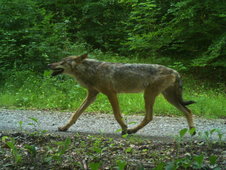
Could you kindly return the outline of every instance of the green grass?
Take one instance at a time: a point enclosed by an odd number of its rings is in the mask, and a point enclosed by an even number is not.
[[[0,107],[9,108],[38,109],[68,110],[73,111],[81,104],[86,95],[86,90],[78,85],[74,80],[66,76],[60,76],[52,78],[50,77],[51,71],[46,71],[42,76],[29,71],[12,71],[11,73],[7,72],[5,83],[0,85]],[[217,88],[209,84],[209,81],[200,81],[196,80],[191,76],[187,75],[183,77],[184,87],[184,96],[185,100],[193,100],[197,102],[189,107],[195,115],[211,118],[219,118],[226,117],[226,106],[225,108],[226,98],[224,91],[225,85],[217,86]],[[144,102],[142,93],[138,94],[119,94],[119,100],[122,113],[129,114],[144,114]],[[161,94],[157,99],[154,108],[154,115],[182,115],[182,113],[180,112],[167,102]],[[145,63],[155,63],[150,59],[143,59],[142,61],[135,58],[131,59],[116,56],[112,57],[112,55],[100,53],[99,51],[95,51],[89,56],[92,58],[97,58],[101,60],[114,62]],[[92,112],[99,112],[112,113],[112,110],[106,96],[99,94],[97,100],[85,111]],[[81,50],[77,50],[74,54],[82,54]]]

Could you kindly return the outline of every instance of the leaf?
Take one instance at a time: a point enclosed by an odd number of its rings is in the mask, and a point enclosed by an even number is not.
[[[161,170],[165,169],[164,166],[165,168],[165,164],[166,163],[162,162],[156,166],[153,170]]]
[[[183,138],[186,133],[187,133],[188,130],[189,129],[185,128],[181,130],[180,131],[179,133],[181,138]]]
[[[218,158],[216,155],[212,155],[209,157],[210,165],[215,165]]]
[[[38,123],[38,119],[33,117],[30,117],[28,118],[37,123]]]
[[[5,141],[9,139],[9,137],[7,136],[3,136],[2,138],[2,142],[5,143],[7,142]]]
[[[117,167],[119,170],[124,170],[127,164],[127,162],[122,160],[118,160],[116,161]]]
[[[127,153],[131,153],[133,149],[134,148],[129,147],[127,148],[126,148],[125,152]]]
[[[132,125],[138,123],[136,121],[132,121],[132,122],[127,123],[130,125]]]
[[[200,169],[202,167],[204,159],[204,156],[202,155],[198,155],[200,156],[194,156],[194,159]]]
[[[15,148],[15,144],[13,142],[9,141],[5,143],[7,144],[7,145],[10,149],[14,150]]]
[[[165,170],[176,170],[177,169],[175,163],[176,162],[170,162],[165,166]]]
[[[216,133],[216,129],[212,129],[211,131],[210,129],[210,134],[212,135],[215,131]]]
[[[189,130],[189,134],[192,136],[195,135],[196,131],[196,128],[192,128]]]
[[[98,170],[101,166],[101,162],[91,162],[89,165],[89,166],[91,169],[92,170]]]
[[[31,145],[25,144],[25,150],[26,148],[31,155],[32,153],[32,156],[35,156],[37,152],[36,147],[33,145]]]
[[[116,133],[121,132],[122,132],[122,129],[119,129],[115,131]]]

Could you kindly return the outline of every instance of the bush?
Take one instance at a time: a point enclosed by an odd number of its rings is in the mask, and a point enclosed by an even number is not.
[[[48,63],[58,57],[64,55],[65,51],[64,49],[70,46],[67,35],[67,21],[62,22],[58,23],[51,23],[54,16],[51,12],[37,6],[36,1],[28,0],[15,0],[11,1],[3,0],[0,3],[0,45],[0,64],[4,66],[0,68],[0,71],[3,71],[7,69],[17,68],[18,69],[28,69],[35,70],[38,72],[42,72]]]
[[[135,0],[131,1],[125,0],[77,0],[79,1],[69,0],[48,1],[44,0],[37,1],[27,0],[2,0],[0,3],[0,65],[1,63],[0,71],[16,68],[20,70],[27,69],[43,73],[48,63],[57,59],[74,53],[74,44],[80,43],[86,46],[87,51],[93,51],[99,49],[105,52],[113,52],[127,57],[150,58],[153,62],[172,66],[175,68],[179,67],[181,71],[190,71],[194,70],[202,75],[207,75],[210,71],[215,70],[220,73],[219,77],[223,77],[223,70],[226,65],[225,56],[226,35],[225,34],[225,21],[226,15],[225,11],[226,2],[222,0],[208,0],[204,1],[200,0],[182,0],[184,1],[170,0],[163,1],[161,0]]]

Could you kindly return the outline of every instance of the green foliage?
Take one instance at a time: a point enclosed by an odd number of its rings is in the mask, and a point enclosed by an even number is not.
[[[47,162],[52,161],[58,161],[56,162],[61,163],[63,158],[63,156],[69,148],[71,144],[71,139],[69,138],[67,138],[63,141],[55,142],[55,146],[48,146],[48,151],[46,159]]]
[[[215,155],[205,155],[204,153],[198,154],[194,154],[193,150],[189,151],[191,152],[185,154],[184,157],[175,159],[175,160],[168,162],[162,162],[156,166],[155,170],[167,169],[171,170],[182,169],[210,169],[208,168],[215,169],[220,169],[217,164],[217,159],[219,158]],[[176,147],[177,155],[178,155],[185,142],[184,138],[186,133],[188,132],[193,135],[195,129],[187,130],[189,129],[183,129],[179,131],[179,135],[175,137],[177,143]],[[213,143],[214,143],[212,138],[213,133],[217,132],[220,133],[218,129],[211,129],[213,130],[202,132],[200,132],[198,136],[201,139],[199,140],[203,139],[203,134],[206,141],[207,148],[212,148]],[[219,143],[220,146],[221,144],[221,138],[219,135],[218,141],[214,141]],[[189,142],[189,146],[192,147],[193,143],[191,138]],[[209,163],[207,165],[205,161]]]
[[[90,51],[100,49],[103,51],[110,51],[128,57],[148,58],[154,62],[169,65],[179,69],[179,71],[191,71],[194,67],[198,70],[209,70],[200,74],[207,74],[214,69],[219,70],[223,70],[225,66],[225,47],[226,43],[225,32],[226,4],[224,0],[184,0],[180,1],[174,0],[167,0],[163,2],[162,0],[135,0],[131,1],[125,0],[65,0],[51,1],[41,0],[37,1],[29,0],[0,0],[0,71],[4,71],[13,68],[19,70],[33,70],[42,74],[46,68],[47,63],[51,62],[67,55],[78,54],[74,48],[74,44],[86,44],[86,49],[79,52]],[[216,79],[222,78],[222,71]]]
[[[0,3],[0,57],[0,64],[3,65],[0,69],[2,71],[6,69],[10,69],[14,68],[21,69],[31,69],[37,72],[43,71],[47,64],[48,63],[58,56],[62,56],[67,51],[63,49],[65,49],[69,44],[67,37],[67,21],[62,22],[58,23],[52,23],[53,17],[55,16],[51,12],[37,6],[36,1],[28,0],[11,0],[13,1],[2,0]]]
[[[206,1],[199,0],[167,1],[165,3],[161,3],[161,1],[149,1],[145,0],[143,1],[137,1],[132,5],[132,9],[129,15],[129,19],[126,23],[128,30],[128,39],[125,44],[128,45],[130,51],[132,51],[147,57],[151,55],[150,52],[154,53],[158,55],[161,54],[164,56],[177,58],[177,60],[182,61],[192,59],[195,67],[202,67],[207,65],[214,67],[225,66],[225,59],[222,58],[225,56],[225,23],[225,11],[226,2],[221,0],[217,1],[210,0]]]
[[[118,1],[112,0],[82,0],[74,1],[70,0],[62,1],[47,1],[43,0],[39,3],[47,9],[45,10],[49,10],[56,14],[56,8],[58,12],[56,15],[56,18],[63,21],[66,17],[68,22],[68,32],[73,42],[78,41],[82,42],[86,42],[93,47],[101,49],[106,51],[107,50],[117,50],[121,41],[125,36],[122,27],[122,20],[126,20],[129,7],[122,3],[118,3]],[[53,20],[57,23],[59,21]]]
[[[154,17],[155,13],[156,5],[155,1],[136,1],[132,3],[131,4],[131,11],[129,14],[128,21],[123,22],[126,26],[128,38],[127,39],[123,44],[131,51],[137,53],[137,55],[141,55],[145,56],[146,55],[150,56],[150,52],[153,52],[151,45],[150,41],[154,41],[152,40],[155,35],[154,31],[156,27],[155,23],[156,23],[157,18]],[[157,43],[153,43],[155,44],[151,44],[154,45]]]
[[[184,0],[180,1],[172,0],[151,0],[135,0],[131,1],[125,0],[65,0],[51,1],[41,0],[37,1],[29,0],[0,0],[0,107],[11,107],[49,109],[69,109],[73,110],[78,107],[85,96],[85,91],[71,80],[65,77],[50,78],[50,72],[46,71],[47,64],[67,55],[75,55],[92,51],[91,57],[114,62],[129,62],[158,63],[166,65],[179,71],[199,75],[199,79],[197,82],[192,75],[187,79],[185,84],[188,83],[187,91],[192,93],[185,97],[196,100],[199,104],[190,106],[195,114],[211,117],[223,117],[226,111],[224,106],[225,98],[223,91],[226,86],[223,82],[220,86],[220,81],[224,82],[225,76],[226,56],[225,11],[225,0]],[[119,95],[123,113],[143,113],[143,98],[141,94]],[[162,114],[178,114],[177,110],[170,106],[163,98],[159,97],[155,106],[155,113]],[[88,111],[100,111],[111,112],[111,107],[105,96],[101,95]],[[215,88],[220,88],[215,90],[210,89],[204,78],[212,79]],[[108,54],[104,54],[100,50],[118,53],[117,57]],[[129,57],[133,57],[132,61]]]
[[[89,165],[90,169],[93,170],[99,170],[101,167],[101,163],[99,162],[91,162]]]
[[[122,160],[118,160],[116,161],[117,167],[115,167],[119,170],[123,170],[126,169],[127,162]]]
[[[100,135],[91,135],[77,134],[72,137],[64,137],[56,135],[31,136],[28,134],[16,133],[1,136],[0,145],[0,155],[2,167],[6,169],[17,169],[22,167],[24,169],[63,169],[67,168],[71,169],[94,169],[92,170],[111,168],[120,170],[129,169],[151,169],[158,170],[197,169],[213,169],[217,170],[224,169],[224,151],[225,141],[217,140],[209,140],[209,142],[203,141],[203,136],[198,135],[195,140],[186,138],[185,134],[190,131],[183,129],[177,133],[181,136],[179,137],[187,139],[185,140],[179,140],[181,148],[173,147],[176,145],[167,142],[157,143],[149,139],[137,137],[140,140],[132,140],[129,138],[111,138]],[[218,131],[212,128],[208,133],[212,135]],[[101,148],[101,152],[97,151],[94,147]],[[129,148],[133,148],[133,152],[127,152]],[[201,134],[205,134],[207,132],[201,132]]]
[[[27,150],[33,160],[36,156],[37,154],[37,147],[33,145],[24,144],[26,145],[23,147]]]
[[[200,67],[212,66],[215,67],[226,67],[226,57],[225,59],[226,53],[226,33],[224,33],[224,34],[217,38],[208,48],[208,50],[203,53],[201,57],[198,58],[193,60],[193,66]]]
[[[22,156],[19,151],[17,147],[16,146],[16,141],[13,137],[3,136],[2,138],[2,142],[8,146],[10,148],[12,156],[14,160],[15,164],[18,164],[22,162]]]

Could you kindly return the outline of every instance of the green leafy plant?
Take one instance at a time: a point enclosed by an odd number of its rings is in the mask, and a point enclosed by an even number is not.
[[[198,169],[201,169],[203,167],[204,155],[198,155],[193,157],[194,163],[193,162],[194,166]]]
[[[23,160],[22,161],[22,156],[19,151],[17,147],[16,146],[16,142],[14,138],[6,136],[3,136],[2,138],[2,142],[5,144],[10,148],[12,156],[16,164],[18,164],[22,162]]]
[[[99,155],[100,158],[102,153],[106,148],[102,146],[102,141],[101,137],[96,137],[98,138],[94,138],[94,143],[93,144],[89,149],[96,154]]]
[[[71,139],[69,138],[67,138],[63,141],[56,142],[54,143],[56,147],[47,147],[49,148],[49,152],[47,158],[45,159],[47,162],[55,160],[56,161],[59,163],[62,162],[63,156],[69,148],[71,143]]]
[[[22,121],[17,122],[19,123],[19,127],[20,131],[23,131],[23,126],[24,122]]]
[[[209,148],[211,148],[213,143],[212,141],[214,141],[214,137],[213,137],[215,133],[218,137],[218,141],[221,145],[223,136],[224,135],[220,130],[216,129],[212,129],[208,131],[204,131],[206,132],[200,134],[200,136],[204,137],[205,140]]]
[[[212,155],[209,157],[210,167],[211,168],[215,168],[219,165],[217,165],[217,161],[218,157],[216,155]]]
[[[101,167],[101,162],[93,162],[89,163],[89,165],[90,169],[91,167],[91,170],[99,170]]]
[[[37,118],[33,117],[27,117],[32,121],[27,124],[31,126],[32,126],[36,129],[39,125],[39,122]]]
[[[116,169],[121,170],[127,169],[126,168],[127,162],[123,160],[116,160]]]
[[[40,126],[40,123],[38,119],[34,117],[29,117],[29,121],[30,120],[32,121],[27,124],[31,126],[36,130],[30,134],[32,135],[43,135],[48,131],[46,130],[39,130]]]
[[[25,144],[24,147],[27,151],[29,153],[29,157],[32,163],[33,160],[34,161],[37,155],[37,147],[34,145]]]
[[[175,144],[177,153],[178,155],[181,148],[182,142],[183,144],[185,134],[189,131],[188,130],[187,128],[183,128],[185,129],[181,129],[179,132],[179,136],[178,134],[175,138],[176,146]]]
[[[223,142],[223,139],[222,141],[224,134],[218,129],[216,130],[220,144],[224,143]]]

